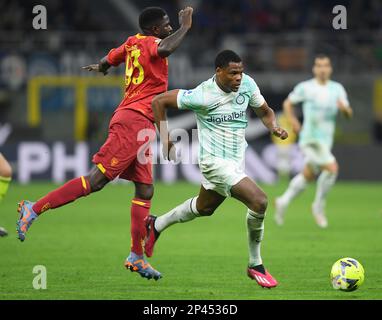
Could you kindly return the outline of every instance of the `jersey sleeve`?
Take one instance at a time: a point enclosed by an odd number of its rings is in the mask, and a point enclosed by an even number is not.
[[[126,42],[117,48],[115,48],[111,49],[107,56],[107,61],[110,65],[115,66],[117,66],[122,63],[125,62],[126,58],[126,50],[125,48]]]
[[[150,37],[146,42],[147,47],[150,55],[152,57],[159,57],[158,52],[158,48],[159,44],[161,41],[162,40],[154,37]]]
[[[197,111],[201,110],[204,106],[203,91],[201,86],[199,86],[194,89],[190,90],[179,90],[177,97],[177,104],[179,109],[184,110],[188,110]]]
[[[258,108],[262,106],[265,102],[265,99],[261,93],[259,88],[255,81],[252,79],[250,79],[251,95],[250,99],[249,100],[249,106],[253,108]]]
[[[305,99],[305,91],[304,84],[302,83],[300,83],[296,85],[293,90],[288,96],[289,100],[293,103],[291,104],[297,104],[303,102]]]
[[[343,86],[340,83],[339,86],[339,100],[347,107],[351,106],[350,105],[348,98],[347,93]]]

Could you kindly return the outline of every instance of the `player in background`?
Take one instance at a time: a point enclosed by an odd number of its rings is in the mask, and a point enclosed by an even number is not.
[[[3,155],[0,152],[0,202],[2,201],[6,194],[8,190],[8,188],[12,178],[12,169],[10,165]],[[0,227],[0,237],[6,236],[8,234],[6,230],[4,228]]]
[[[264,232],[264,219],[267,206],[267,195],[244,173],[244,157],[247,144],[245,137],[245,129],[247,125],[246,111],[249,105],[272,134],[282,139],[287,139],[288,133],[278,126],[273,111],[268,105],[254,80],[249,76],[243,73],[243,64],[241,59],[234,51],[226,50],[218,54],[215,61],[216,74],[192,90],[173,90],[157,96],[152,103],[157,128],[159,129],[165,157],[172,156],[174,151],[173,145],[169,140],[166,115],[166,109],[192,110],[196,114],[200,146],[199,151],[199,165],[202,175],[202,181],[199,194],[187,200],[167,213],[159,217],[151,216],[147,218],[148,237],[145,243],[146,256],[152,256],[154,245],[160,234],[168,227],[179,222],[187,222],[202,216],[211,216],[214,212],[226,198],[232,196],[246,205],[248,209],[246,218],[248,234],[249,252],[249,262],[247,273],[250,278],[255,279],[260,286],[271,288],[277,286],[277,281],[268,273],[263,264],[260,252],[260,247]]]
[[[151,107],[151,101],[157,95],[166,91],[168,84],[168,62],[167,57],[177,49],[192,25],[192,8],[188,7],[179,12],[179,28],[174,34],[167,13],[159,7],[150,7],[143,10],[139,17],[139,25],[142,32],[130,37],[119,47],[111,50],[99,63],[83,67],[87,70],[99,72],[106,74],[110,67],[126,63],[125,82],[126,86],[124,98],[114,113],[110,122],[107,140],[94,156],[92,160],[95,165],[88,175],[79,177],[68,182],[61,187],[51,192],[36,202],[22,201],[19,205],[20,217],[17,228],[20,240],[24,242],[26,233],[34,220],[47,210],[57,208],[102,189],[108,183],[117,177],[128,180],[133,181],[135,185],[135,195],[131,207],[131,251],[125,262],[125,266],[132,271],[138,272],[142,277],[159,279],[162,275],[148,263],[143,254],[143,244],[146,234],[145,219],[149,212],[154,190],[153,186],[151,152],[148,148],[145,155],[150,159],[146,164],[138,161],[138,150],[149,141],[139,141],[138,133],[146,129],[156,132],[153,123],[154,119]]]
[[[299,145],[304,155],[305,163],[304,170],[293,178],[284,194],[275,200],[275,222],[281,226],[284,222],[285,211],[292,200],[305,189],[308,183],[315,180],[318,174],[316,195],[312,207],[312,214],[318,226],[326,229],[328,222],[325,213],[326,196],[336,181],[338,173],[338,163],[331,152],[335,130],[335,123],[338,110],[350,119],[353,113],[349,103],[345,89],[340,83],[330,80],[332,73],[331,59],[325,55],[317,55],[314,61],[313,72],[314,78],[300,83],[295,87],[283,104],[284,113],[291,124],[295,132],[299,134]],[[294,106],[302,102],[303,118],[303,126],[299,121],[294,112]]]

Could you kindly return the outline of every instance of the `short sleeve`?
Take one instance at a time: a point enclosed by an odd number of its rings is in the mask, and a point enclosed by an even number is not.
[[[259,88],[256,83],[252,78],[251,81],[251,96],[249,102],[249,106],[251,106],[253,108],[259,108],[265,103],[265,99],[261,93]]]
[[[297,104],[303,102],[305,99],[305,92],[304,85],[303,83],[299,83],[299,84],[295,86],[293,90],[289,95],[288,97],[290,101],[294,104]]]
[[[159,44],[161,41],[162,40],[154,37],[150,37],[147,41],[147,45],[149,53],[151,57],[159,57],[158,52],[158,48]]]
[[[179,109],[198,111],[199,110],[203,107],[203,91],[200,85],[194,89],[190,90],[179,90],[177,97],[177,104]]]
[[[339,85],[339,100],[347,107],[351,106],[350,105],[346,91],[344,88],[340,83]]]
[[[111,49],[107,56],[107,61],[110,65],[115,66],[117,66],[122,63],[125,62],[126,58],[126,51],[125,47],[126,43],[123,44],[117,48],[115,48]]]

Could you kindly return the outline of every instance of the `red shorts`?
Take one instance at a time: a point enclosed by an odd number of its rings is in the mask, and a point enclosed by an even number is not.
[[[112,180],[119,176],[119,178],[146,184],[152,184],[153,180],[152,173],[152,155],[150,142],[155,139],[156,134],[154,124],[140,112],[129,109],[122,109],[115,112],[109,124],[109,131],[107,140],[100,149],[93,157],[92,161],[108,179]]]

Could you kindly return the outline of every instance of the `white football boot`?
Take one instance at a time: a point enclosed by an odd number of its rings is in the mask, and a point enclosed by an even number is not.
[[[280,198],[276,198],[274,201],[275,211],[274,219],[277,225],[282,226],[284,223],[284,219],[285,211],[287,207],[287,203],[286,205]]]
[[[312,213],[316,223],[320,228],[326,228],[328,227],[328,223],[327,218],[325,214],[325,208],[324,210],[325,205],[321,203],[313,203],[312,206]]]

